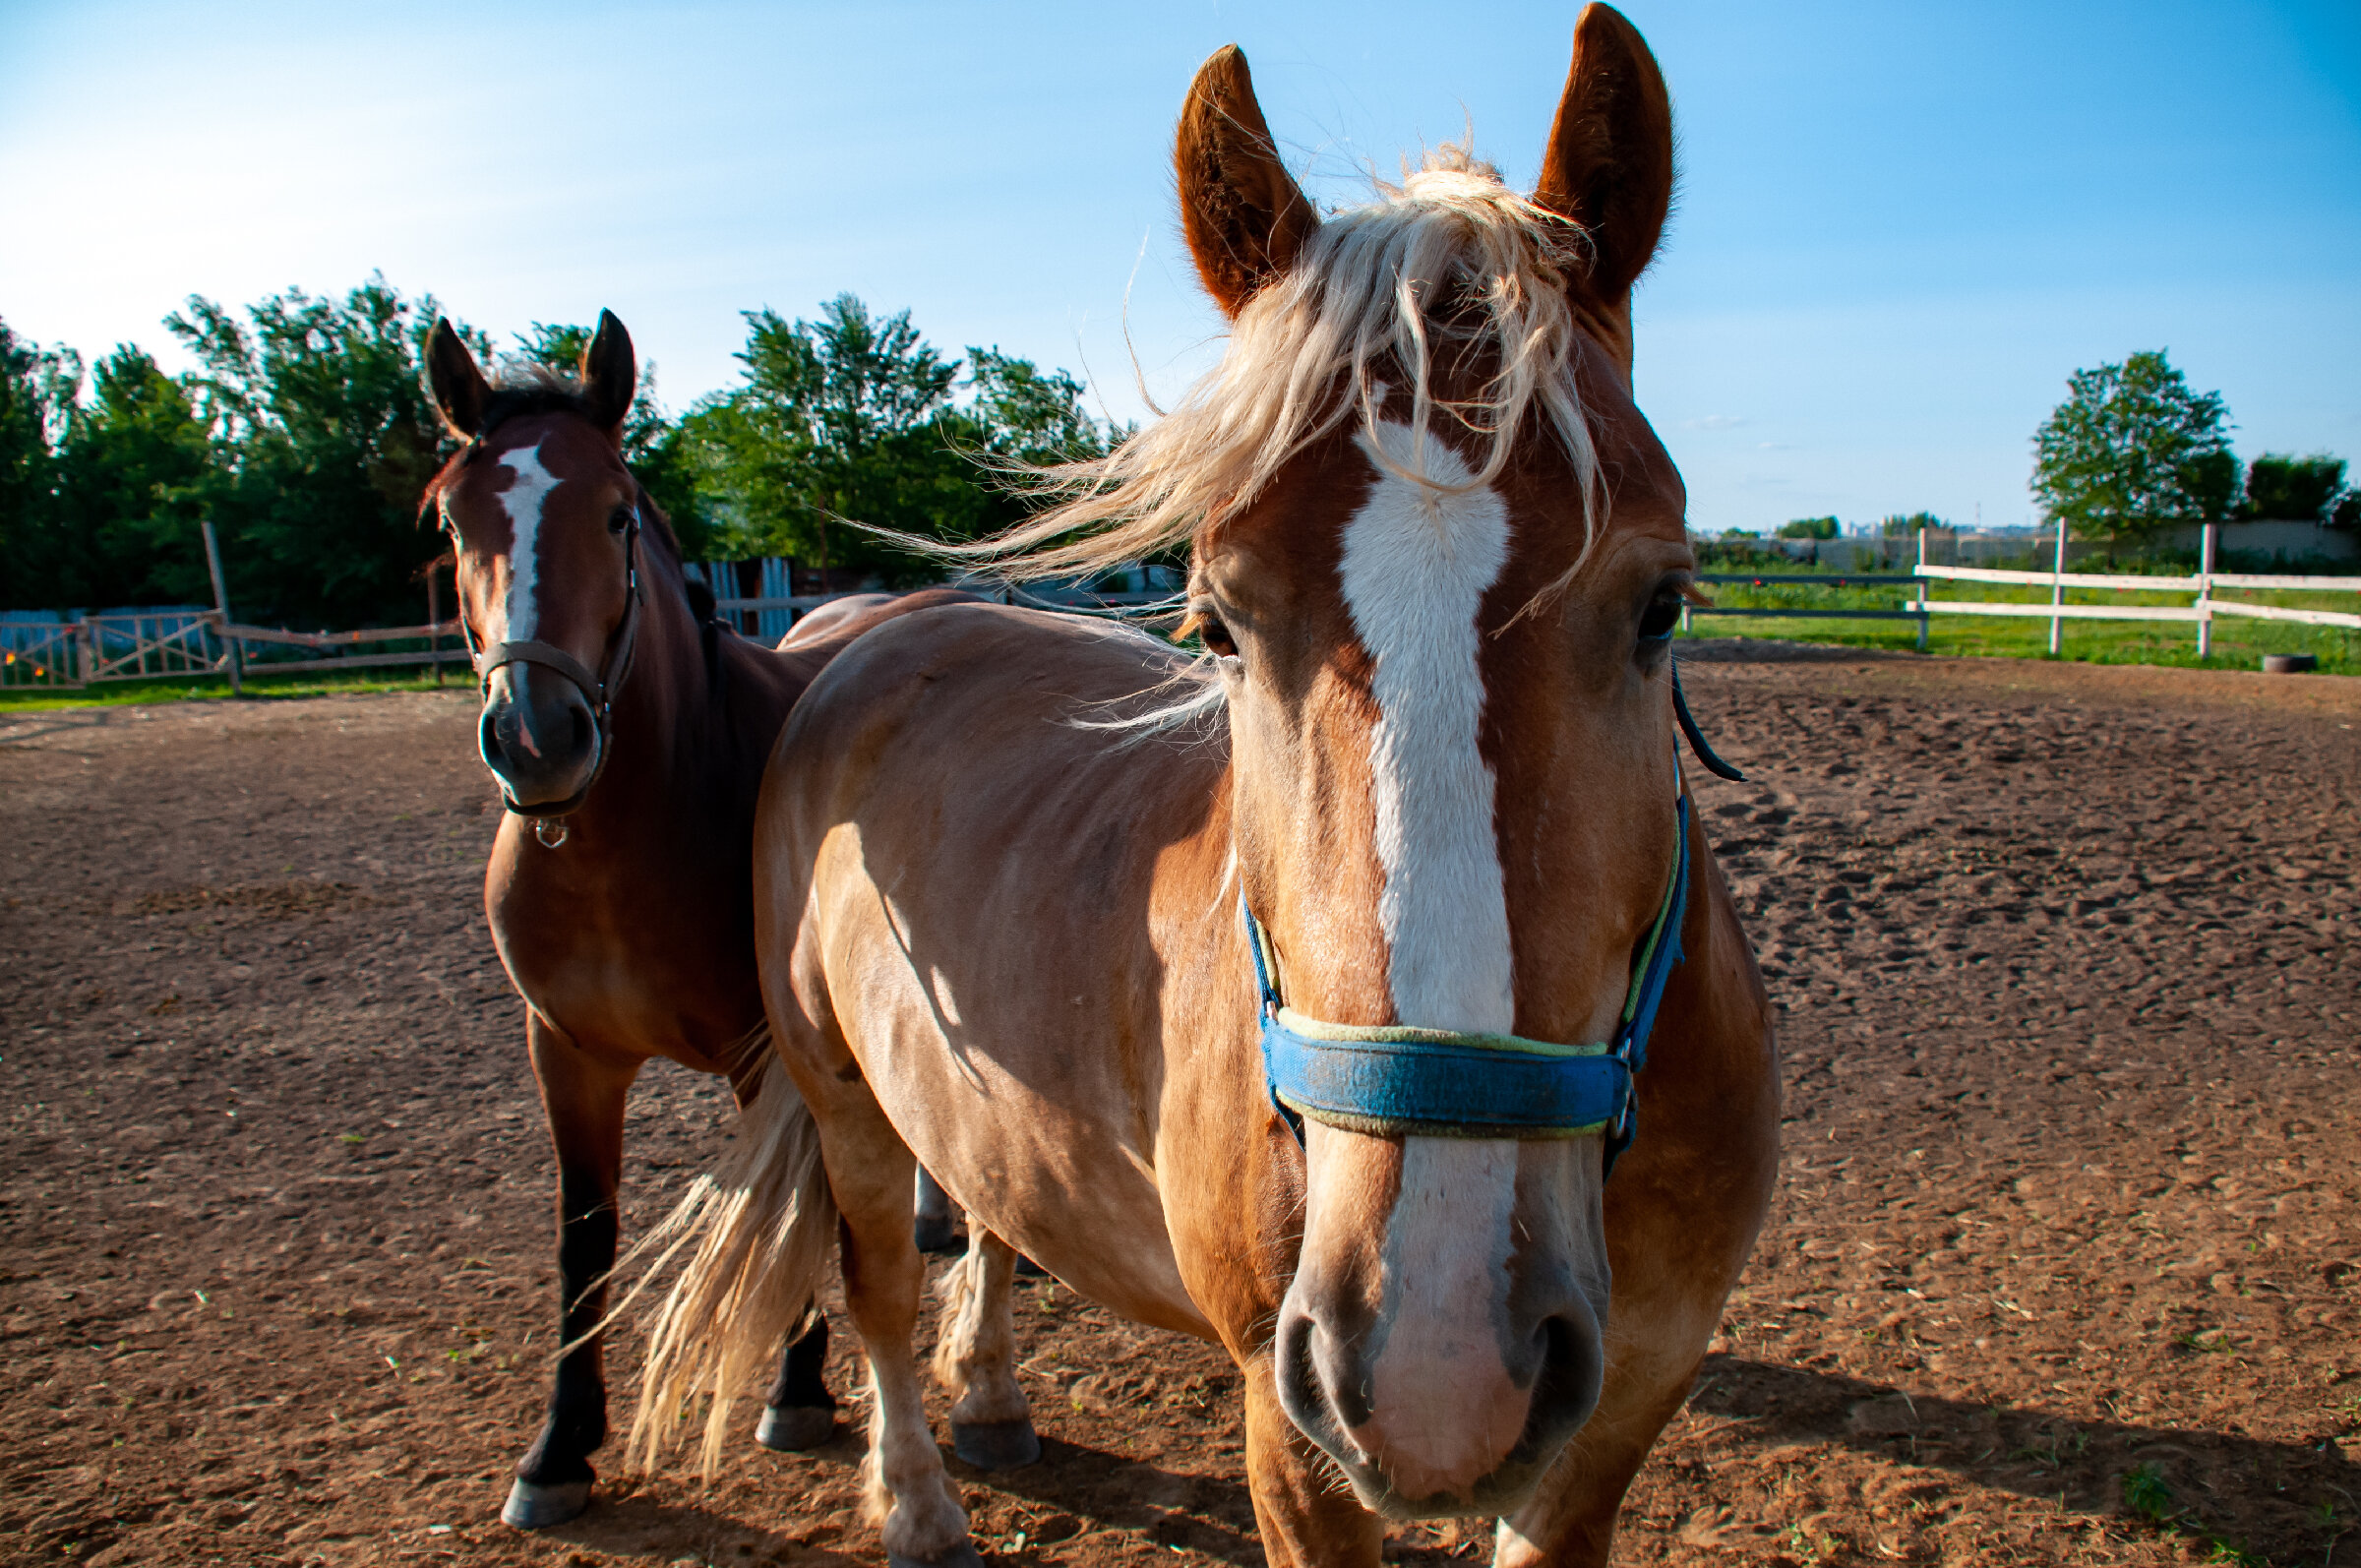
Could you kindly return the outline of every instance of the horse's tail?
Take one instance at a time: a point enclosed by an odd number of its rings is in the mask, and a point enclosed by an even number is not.
[[[670,1216],[638,1242],[634,1253],[658,1250],[662,1259],[694,1245],[693,1257],[649,1320],[640,1396],[626,1449],[628,1464],[652,1470],[703,1405],[701,1470],[708,1478],[716,1472],[737,1399],[758,1374],[767,1375],[814,1303],[837,1230],[837,1211],[823,1173],[817,1123],[789,1077],[774,1059],[759,1066],[734,1142],[714,1171],[699,1176]]]

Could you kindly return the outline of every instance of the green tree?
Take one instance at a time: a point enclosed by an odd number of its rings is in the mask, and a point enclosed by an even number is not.
[[[403,623],[423,614],[419,572],[442,548],[438,536],[415,525],[416,502],[440,462],[445,434],[420,382],[423,339],[442,310],[431,296],[407,300],[379,274],[337,301],[293,289],[249,307],[245,324],[212,300],[194,297],[165,323],[203,367],[187,384],[218,456],[203,502],[219,530],[235,605],[242,617],[269,616],[333,627]]]
[[[57,450],[69,437],[78,405],[83,367],[70,349],[44,349],[14,334],[4,322],[0,322],[0,605],[24,609],[63,609],[70,601],[52,596],[58,587],[59,568],[71,555],[71,539],[63,527],[57,504]]]
[[[1879,530],[1882,536],[1909,538],[1924,530],[1928,531],[1944,529],[1950,526],[1942,519],[1929,512],[1922,511],[1908,514],[1890,514],[1881,520]]]
[[[1832,540],[1839,537],[1841,529],[1838,517],[1830,515],[1795,519],[1785,523],[1777,531],[1777,537],[1803,540]]]
[[[974,393],[970,410],[978,426],[983,451],[1026,464],[1046,464],[1100,457],[1129,432],[1106,424],[1085,411],[1083,385],[1063,370],[1042,371],[1032,361],[970,345],[965,362],[968,373],[964,386]]]
[[[2346,460],[2322,453],[2306,457],[2267,454],[2255,458],[2247,472],[2245,515],[2258,519],[2326,521],[2344,487]]]
[[[2074,532],[2118,543],[2145,544],[2177,525],[2221,520],[2230,514],[2239,486],[2239,466],[2227,444],[2227,410],[2219,392],[2196,393],[2162,351],[2135,353],[2122,363],[2076,371],[2069,381],[2070,395],[2036,431],[2032,491],[2052,519],[2063,518]]]
[[[938,570],[853,524],[869,524],[926,538],[967,539],[1024,514],[1022,487],[1006,482],[1007,467],[1095,453],[1114,436],[1080,407],[1081,386],[1068,376],[994,350],[970,349],[966,369],[926,342],[905,312],[878,318],[854,295],[830,300],[816,321],[785,321],[772,311],[750,312],[742,385],[700,403],[681,424],[715,547],[733,555],[790,555],[815,566],[871,571],[895,583],[932,577]]]
[[[62,602],[95,606],[212,602],[210,575],[203,552],[201,520],[215,472],[215,453],[187,388],[163,372],[144,350],[125,343],[92,369],[89,401],[80,409],[57,455],[57,520],[72,549],[60,552],[52,567]]]

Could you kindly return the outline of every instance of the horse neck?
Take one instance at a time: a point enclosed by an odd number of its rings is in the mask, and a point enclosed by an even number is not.
[[[719,672],[707,665],[704,633],[688,609],[678,565],[660,551],[650,551],[642,572],[644,600],[633,668],[614,699],[609,764],[575,815],[591,831],[610,827],[641,836],[660,831],[673,837],[710,838],[723,851],[746,853],[753,802],[768,752],[802,684],[780,656],[725,633],[712,639]]]

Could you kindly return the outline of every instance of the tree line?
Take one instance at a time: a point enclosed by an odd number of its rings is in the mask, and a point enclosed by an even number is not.
[[[337,628],[413,623],[423,615],[424,573],[444,544],[416,519],[419,497],[453,446],[421,385],[424,342],[443,307],[375,276],[339,299],[289,289],[237,312],[196,295],[162,324],[197,368],[169,375],[144,347],[124,343],[87,369],[73,350],[27,342],[0,321],[0,607],[38,610],[212,601],[200,524],[212,522],[240,619]],[[928,342],[905,312],[880,316],[848,292],[806,321],[752,310],[738,383],[673,415],[659,402],[648,363],[625,430],[626,458],[675,523],[690,561],[777,556],[894,585],[935,575],[935,568],[847,523],[854,518],[931,539],[970,539],[1018,519],[1027,500],[1001,476],[1011,466],[1098,455],[1128,432],[1090,414],[1074,377],[988,347],[949,356]],[[573,370],[589,328],[536,324],[515,337],[506,356]],[[457,326],[480,359],[499,357],[489,333]]]

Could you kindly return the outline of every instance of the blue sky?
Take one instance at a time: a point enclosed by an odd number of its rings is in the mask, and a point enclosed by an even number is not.
[[[1130,353],[1156,395],[1173,394],[1218,354],[1220,322],[1196,291],[1173,217],[1168,143],[1193,67],[1222,42],[1245,48],[1276,135],[1317,201],[1349,202],[1406,150],[1474,130],[1479,150],[1529,183],[1563,81],[1575,6],[890,4],[222,6],[0,0],[0,317],[20,333],[95,354],[129,338],[174,362],[159,319],[193,291],[239,305],[288,285],[340,293],[374,270],[497,334],[615,308],[675,407],[733,379],[747,307],[806,315],[840,289],[902,309],[939,345],[991,344],[1090,374],[1110,412],[1139,416]],[[1852,522],[1922,507],[1962,522],[2028,522],[2029,437],[2076,368],[2155,346],[2230,404],[2239,452],[2327,450],[2361,461],[2361,5],[2344,4],[1634,4],[1674,94],[1684,172],[1668,245],[1639,294],[1639,396],[1688,477],[1694,525],[1714,531],[1831,512]]]

